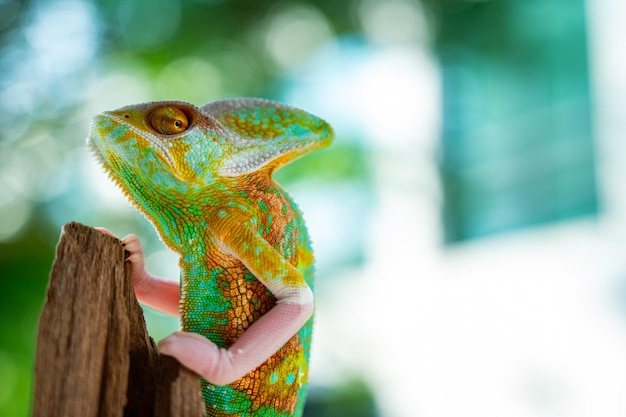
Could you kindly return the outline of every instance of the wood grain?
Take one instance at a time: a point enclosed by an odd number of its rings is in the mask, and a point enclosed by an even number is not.
[[[198,376],[183,367],[174,359],[160,355],[154,342],[147,332],[142,310],[135,297],[130,278],[130,264],[124,261],[125,255],[121,242],[92,228],[74,222],[66,224],[63,228],[50,278],[46,301],[40,318],[36,355],[33,417],[59,416],[104,417],[203,416],[204,412]]]

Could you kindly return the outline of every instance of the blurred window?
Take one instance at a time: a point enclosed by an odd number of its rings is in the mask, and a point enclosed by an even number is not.
[[[584,2],[580,0],[545,0],[475,1],[448,0],[438,3],[439,20],[437,50],[443,74],[443,107],[444,120],[442,144],[441,169],[445,200],[443,212],[446,242],[457,242],[503,231],[597,213],[598,207],[595,184]]]

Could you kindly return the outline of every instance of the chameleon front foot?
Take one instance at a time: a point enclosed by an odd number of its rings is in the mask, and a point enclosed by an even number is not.
[[[136,297],[138,301],[162,312],[175,316],[179,315],[180,286],[178,282],[156,276],[148,272],[145,266],[145,255],[141,244],[137,236],[133,234],[129,234],[121,240],[125,250],[129,255],[125,259],[131,263],[131,278]],[[117,238],[117,236],[107,229],[103,227],[94,228],[104,234]]]

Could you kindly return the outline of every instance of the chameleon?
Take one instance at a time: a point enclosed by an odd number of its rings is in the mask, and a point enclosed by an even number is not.
[[[314,260],[309,236],[300,210],[289,194],[273,179],[273,173],[282,166],[312,151],[326,147],[333,141],[333,129],[324,120],[297,108],[269,100],[250,98],[231,98],[211,102],[201,107],[182,101],[159,101],[132,105],[101,113],[93,118],[86,143],[104,169],[136,208],[153,224],[162,242],[179,256],[180,282],[151,275],[145,268],[144,253],[138,238],[132,234],[121,239],[128,253],[134,289],[139,301],[167,313],[181,315],[181,329],[159,342],[160,353],[175,357],[185,366],[199,374],[207,416],[277,417],[302,415],[306,396],[313,321]],[[113,234],[104,227],[101,232]]]

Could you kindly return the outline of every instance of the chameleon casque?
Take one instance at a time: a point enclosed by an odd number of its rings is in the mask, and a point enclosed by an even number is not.
[[[313,257],[309,239],[301,213],[289,194],[271,178],[275,170],[306,153],[329,145],[333,137],[332,129],[325,121],[297,108],[266,100],[241,98],[215,101],[200,107],[181,101],[153,102],[128,106],[95,116],[87,143],[107,172],[129,199],[153,224],[164,244],[180,256],[181,283],[154,276],[145,270],[143,249],[133,234],[123,239],[131,263],[133,284],[139,300],[160,310],[181,316],[182,329],[160,342],[161,353],[176,357],[182,364],[199,373],[208,416],[301,416],[305,401],[312,327],[313,299]]]

